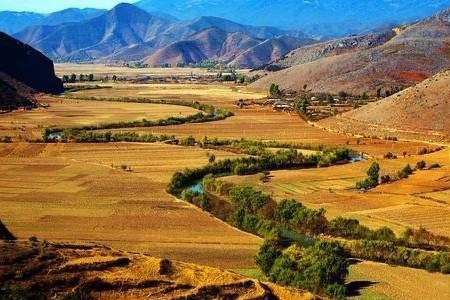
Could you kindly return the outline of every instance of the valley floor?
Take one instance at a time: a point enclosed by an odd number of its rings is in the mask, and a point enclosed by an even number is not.
[[[166,185],[174,172],[187,167],[201,166],[208,162],[207,150],[194,147],[173,146],[162,143],[54,144],[15,142],[0,144],[0,218],[14,234],[23,239],[34,235],[41,239],[84,242],[93,241],[124,250],[148,253],[152,255],[228,269],[250,269],[255,267],[253,258],[261,243],[261,239],[233,228],[201,210],[166,193]],[[234,108],[235,116],[221,121],[156,127],[123,129],[140,133],[171,134],[182,136],[258,139],[345,146],[364,153],[371,159],[346,165],[318,169],[279,171],[273,172],[269,183],[262,184],[256,176],[228,177],[233,183],[254,185],[273,194],[276,199],[294,198],[311,207],[324,207],[331,217],[342,215],[359,219],[363,224],[375,228],[386,225],[399,232],[407,226],[415,227],[424,226],[434,233],[450,236],[450,152],[449,148],[427,155],[417,155],[420,149],[433,146],[424,142],[394,141],[358,137],[326,131],[308,124],[293,113],[288,114],[261,107],[238,109],[233,103],[240,98],[260,99],[264,94],[237,87],[212,85],[210,91],[206,85],[181,84],[175,85],[111,84],[111,88],[75,92],[77,96],[120,97],[148,96],[159,99],[194,99],[220,107]],[[0,115],[0,135],[10,135],[14,137],[38,137],[43,127],[54,125],[70,126],[92,122],[162,118],[173,115],[188,115],[196,112],[192,109],[179,106],[77,100],[43,97],[41,101],[50,103],[50,108]],[[351,268],[350,279],[354,281],[371,281],[370,285],[361,289],[363,296],[386,295],[386,299],[448,299],[448,276],[432,274],[424,271],[377,264],[362,263]],[[362,178],[373,159],[379,161],[383,173],[394,173],[409,163],[413,165],[419,160],[440,164],[441,168],[417,172],[409,178],[385,185],[365,193],[352,189],[356,181]],[[432,288],[411,294],[412,285],[424,282],[434,283]],[[220,151],[213,151],[219,160],[236,154]],[[388,151],[398,155],[399,159],[391,160],[382,158]],[[408,285],[400,280],[404,276],[415,279]],[[119,165],[129,166],[131,171],[120,170]]]

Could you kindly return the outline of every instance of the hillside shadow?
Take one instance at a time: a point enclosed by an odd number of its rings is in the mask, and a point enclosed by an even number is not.
[[[353,281],[346,284],[347,292],[346,296],[351,297],[356,296],[360,296],[361,294],[361,292],[360,291],[365,288],[369,287],[379,282],[377,282],[366,280],[355,280],[357,281]]]

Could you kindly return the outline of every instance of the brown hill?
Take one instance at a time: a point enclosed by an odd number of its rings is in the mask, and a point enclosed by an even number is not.
[[[390,97],[368,105],[342,115],[321,121],[320,125],[331,129],[358,134],[382,136],[392,136],[417,139],[450,141],[450,69],[432,77],[415,86],[409,88]]]
[[[37,102],[33,94],[33,90],[24,84],[17,81],[5,74],[0,72],[0,111],[7,111],[15,109],[22,107],[27,108],[31,108],[36,106]]]
[[[259,88],[266,88],[272,83],[277,83],[283,88],[300,91],[305,83],[315,91],[336,93],[342,90],[353,93],[360,94],[364,92],[375,94],[378,89],[390,89],[396,86],[403,86],[419,82],[433,74],[444,70],[450,66],[450,8],[431,17],[412,25],[396,29],[391,33],[383,33],[372,35],[368,37],[352,37],[321,44],[317,46],[304,47],[293,51],[280,61],[276,62],[275,66],[288,68],[267,75],[252,85]]]
[[[4,33],[0,32],[0,47],[1,51],[0,60],[0,72],[5,74],[18,81],[23,83],[37,91],[51,93],[59,93],[63,92],[63,85],[61,80],[55,76],[53,62],[41,53],[29,46],[11,37]]]
[[[125,299],[271,299],[295,299],[299,300],[320,299],[309,293],[264,283],[233,273],[213,268],[174,261],[163,260],[139,254],[113,250],[105,247],[86,244],[82,245],[63,244],[33,241],[21,242],[0,242],[0,286],[4,295],[12,294],[16,297],[4,299]]]

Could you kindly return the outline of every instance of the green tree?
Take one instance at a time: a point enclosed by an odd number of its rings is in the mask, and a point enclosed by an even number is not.
[[[259,265],[261,269],[264,274],[269,275],[273,265],[276,259],[281,255],[281,251],[275,246],[271,243],[267,241],[265,241],[261,247],[258,253],[255,257],[255,262]]]
[[[272,97],[279,97],[281,95],[281,91],[280,90],[279,85],[278,85],[274,83],[273,82],[270,86],[269,91],[269,96]]]
[[[367,174],[370,179],[375,183],[378,184],[379,178],[380,167],[378,163],[377,162],[373,162],[369,169],[368,168]]]

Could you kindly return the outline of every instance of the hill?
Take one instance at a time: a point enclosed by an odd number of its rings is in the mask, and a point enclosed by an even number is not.
[[[95,17],[104,12],[104,10],[88,8],[83,9],[69,8],[64,10],[55,12],[48,14],[43,14],[31,12],[24,12],[2,11],[0,13],[0,31],[10,34],[14,34],[30,26],[43,25],[56,25],[69,22],[77,22]]]
[[[260,65],[279,57],[302,44],[301,41],[293,37],[284,36],[266,39],[268,40],[255,38],[242,32],[234,32],[228,33],[222,30],[213,27],[204,30],[192,36],[187,40],[174,43],[161,49],[144,59],[144,62],[150,65],[167,64],[173,65],[195,63],[204,60],[209,60],[224,61],[235,67],[251,67]],[[302,40],[305,43],[310,40]]]
[[[321,121],[319,124],[330,129],[359,134],[383,136],[393,136],[407,138],[412,138],[430,140],[441,140],[450,141],[450,70],[438,74],[424,81],[423,82],[382,100],[365,106],[353,111],[328,119]]]
[[[277,72],[271,73],[254,84],[255,87],[266,88],[272,83],[277,83],[283,88],[287,88],[298,91],[306,84],[316,92],[329,92],[336,93],[342,90],[350,93],[359,94],[365,93],[376,94],[378,89],[387,90],[420,82],[431,75],[444,70],[450,66],[450,8],[431,17],[410,25],[394,29],[390,32],[384,32],[362,36],[349,37],[294,50],[273,65],[288,68]]]
[[[120,61],[135,61],[144,60],[154,65],[160,65],[168,63],[184,63],[199,62],[204,59],[219,59],[229,63],[239,54],[261,43],[261,48],[266,48],[264,42],[285,35],[291,35],[291,39],[284,39],[283,47],[279,48],[272,55],[267,56],[263,63],[267,63],[273,58],[277,58],[300,45],[311,41],[296,31],[285,31],[270,27],[257,27],[243,25],[216,17],[201,17],[190,20],[178,21],[160,14],[150,14],[130,4],[119,4],[111,10],[98,17],[89,20],[76,23],[69,23],[53,26],[32,26],[16,34],[17,38],[35,47],[53,59],[60,61],[99,61],[103,62]],[[238,41],[241,35],[242,42]]]
[[[212,16],[223,16],[234,21],[254,25],[268,25],[286,29],[298,29],[315,36],[339,36],[354,33],[359,33],[388,25],[411,21],[431,15],[440,10],[450,6],[450,0],[392,0],[388,1],[370,0],[363,1],[345,0],[335,0],[325,1],[315,0],[309,1],[287,0],[230,0],[226,1],[196,0],[169,0],[165,1],[151,0],[140,0],[136,5],[149,11],[160,11],[169,12],[178,18],[187,19],[205,15]]]
[[[59,93],[63,92],[63,85],[60,79],[55,76],[53,62],[38,51],[27,45],[5,34],[0,32],[0,47],[1,51],[0,62],[0,72],[5,74],[37,91],[49,93]]]
[[[31,108],[36,107],[37,101],[33,95],[33,90],[24,84],[19,82],[15,80],[11,77],[5,74],[0,72],[0,111],[8,111],[22,107],[25,108]]]
[[[298,300],[319,299],[310,293],[260,282],[234,273],[208,267],[174,261],[159,259],[146,255],[115,250],[100,245],[82,244],[65,244],[34,241],[20,241],[12,243],[0,243],[0,254],[3,260],[0,268],[4,294],[15,295],[14,299],[21,299],[24,295],[28,299],[44,299],[57,296],[66,299],[204,299],[294,299]]]

